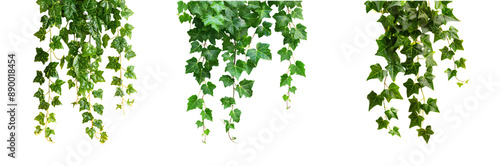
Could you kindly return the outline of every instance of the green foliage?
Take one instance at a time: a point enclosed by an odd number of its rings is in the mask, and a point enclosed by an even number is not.
[[[379,21],[385,30],[376,41],[378,49],[375,55],[382,57],[386,60],[387,66],[383,69],[379,62],[370,66],[371,71],[368,76],[367,80],[373,79],[377,79],[384,84],[384,89],[379,95],[372,90],[367,97],[369,101],[369,111],[376,106],[383,106],[385,116],[377,119],[378,129],[386,128],[392,136],[396,135],[401,137],[398,126],[390,127],[390,120],[393,119],[399,120],[396,108],[388,106],[392,99],[405,100],[399,91],[400,85],[395,81],[399,73],[404,73],[405,76],[410,77],[402,84],[406,90],[406,95],[410,104],[409,110],[410,128],[417,127],[418,136],[422,136],[427,143],[433,133],[429,124],[424,130],[423,126],[424,116],[432,112],[440,113],[437,103],[437,99],[428,97],[424,95],[424,87],[434,90],[434,80],[437,76],[433,74],[433,67],[438,66],[438,62],[434,61],[434,52],[433,44],[441,40],[448,44],[439,50],[440,56],[443,64],[439,63],[439,65],[454,65],[443,72],[446,72],[448,80],[454,77],[458,80],[457,85],[460,86],[468,82],[460,80],[456,77],[458,68],[465,68],[466,59],[457,57],[456,50],[464,50],[462,42],[458,35],[458,30],[451,25],[447,30],[443,28],[450,22],[459,21],[453,14],[453,10],[447,6],[452,1],[436,1],[434,7],[430,6],[427,1],[365,1],[366,12],[374,11],[381,14]],[[386,83],[388,75],[393,83]],[[453,63],[446,64],[449,59]],[[281,54],[286,54],[283,50]],[[405,56],[405,60],[400,58]]]
[[[82,123],[92,122],[91,126],[86,128],[85,132],[91,139],[96,138],[103,144],[107,139],[107,134],[103,130],[102,121],[94,118],[103,114],[104,106],[95,102],[90,96],[92,94],[93,98],[103,99],[103,89],[93,89],[100,82],[105,82],[103,75],[102,62],[105,48],[109,45],[117,51],[118,55],[108,55],[108,64],[104,67],[115,72],[121,71],[119,76],[113,76],[112,85],[119,87],[121,93],[119,95],[122,99],[122,105],[125,101],[130,105],[134,102],[124,98],[125,94],[120,88],[125,86],[127,94],[136,93],[131,83],[127,86],[123,85],[123,77],[130,79],[137,79],[133,66],[129,65],[127,69],[123,69],[123,56],[128,60],[136,56],[131,46],[127,44],[127,40],[132,38],[133,25],[124,22],[123,18],[127,19],[134,13],[126,6],[125,1],[107,0],[87,0],[83,1],[67,0],[56,1],[52,0],[36,0],[43,15],[40,20],[42,24],[38,31],[34,34],[41,42],[48,38],[48,49],[36,48],[35,62],[41,62],[44,66],[44,70],[37,70],[33,82],[41,86],[33,96],[38,99],[39,103],[38,109],[45,110],[37,115],[34,120],[38,122],[34,133],[38,135],[45,130],[45,138],[52,143],[52,137],[56,132],[47,125],[56,121],[55,113],[50,111],[50,106],[55,107],[63,104],[61,101],[63,88],[67,82],[68,89],[75,87],[76,97],[73,107],[78,105],[78,110],[82,111]],[[63,55],[57,55],[54,51],[58,49],[68,52]],[[63,79],[63,69],[69,78]],[[47,88],[45,93],[43,88]],[[100,115],[93,114],[94,112]]]
[[[254,91],[252,89],[255,81],[246,79],[245,71],[248,76],[258,65],[260,60],[272,60],[273,51],[268,43],[262,42],[251,43],[256,38],[267,37],[277,33],[282,33],[284,48],[276,52],[281,56],[280,60],[289,64],[286,73],[281,76],[280,87],[287,86],[286,97],[285,101],[288,110],[291,93],[295,93],[297,89],[292,83],[292,75],[306,76],[304,63],[295,59],[293,52],[301,41],[307,39],[307,27],[300,23],[296,24],[292,21],[296,19],[304,20],[301,1],[280,2],[274,1],[190,1],[186,3],[182,1],[177,1],[177,15],[181,23],[189,23],[191,29],[186,32],[189,36],[190,49],[188,53],[196,53],[200,56],[191,57],[186,61],[185,74],[192,74],[200,87],[200,94],[189,96],[187,110],[200,109],[202,118],[194,123],[203,130],[203,143],[210,131],[206,126],[205,120],[212,120],[206,118],[204,111],[208,110],[209,103],[205,103],[203,99],[209,95],[214,96],[215,84],[210,81],[212,68],[219,66],[219,54],[224,62],[220,65],[226,73],[217,79],[226,87],[231,87],[233,91],[232,97],[224,97],[220,99],[224,109],[231,107],[228,119],[223,120],[227,134],[232,141],[237,138],[230,136],[229,129],[235,129],[235,123],[239,123],[242,110],[234,108],[236,104],[235,97],[237,91],[239,98],[252,96]],[[277,10],[271,7],[275,6]]]

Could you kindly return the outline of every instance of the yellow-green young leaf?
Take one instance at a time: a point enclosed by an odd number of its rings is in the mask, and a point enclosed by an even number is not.
[[[53,130],[49,127],[48,126],[45,130],[45,137],[47,138],[51,136],[49,135],[55,135],[55,131]]]
[[[197,126],[197,128],[202,127],[204,124],[205,123],[199,120],[195,123]]]
[[[34,134],[36,135],[40,134],[43,130],[40,125],[37,125],[35,128]]]
[[[467,59],[461,58],[460,59],[455,61],[455,65],[456,63],[457,68],[464,68],[465,70],[466,66],[465,64],[466,60]]]
[[[130,40],[132,36],[132,31],[134,28],[133,26],[127,23],[126,23],[123,28],[120,29],[120,33],[121,37],[125,37],[125,36],[129,37]]]
[[[103,143],[104,143],[108,140],[108,136],[106,132],[102,132],[100,135],[100,142]]]
[[[136,93],[137,92],[134,88],[132,84],[128,84],[126,91],[127,94],[129,95],[133,93]]]

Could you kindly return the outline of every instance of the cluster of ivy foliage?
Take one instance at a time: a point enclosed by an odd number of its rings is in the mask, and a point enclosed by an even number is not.
[[[191,45],[190,53],[200,53],[200,57],[191,57],[187,62],[185,73],[191,73],[200,86],[199,93],[189,97],[187,105],[187,111],[200,109],[201,120],[196,121],[197,127],[203,129],[202,142],[206,144],[206,137],[210,132],[205,123],[213,120],[212,111],[204,101],[205,94],[213,96],[216,86],[211,80],[211,72],[214,67],[219,66],[219,54],[225,65],[225,73],[217,80],[222,82],[225,87],[232,87],[233,93],[229,96],[225,96],[220,99],[224,109],[230,108],[228,120],[224,118],[225,130],[230,140],[234,142],[235,138],[230,135],[230,129],[235,129],[235,124],[240,122],[242,111],[236,107],[235,95],[237,91],[239,98],[252,96],[253,92],[252,87],[256,81],[243,78],[244,71],[249,75],[258,64],[259,60],[272,60],[272,55],[269,44],[259,42],[252,49],[252,40],[257,37],[271,36],[273,24],[265,20],[274,18],[274,32],[282,33],[284,47],[276,52],[281,56],[280,60],[290,63],[287,72],[281,76],[280,87],[286,86],[287,91],[282,97],[286,104],[286,108],[289,108],[290,97],[297,89],[292,83],[292,75],[305,76],[304,63],[294,59],[293,52],[301,41],[307,39],[306,27],[300,23],[295,25],[293,19],[303,19],[301,1],[196,1],[184,2],[179,0],[177,14],[181,23],[188,22],[191,28],[187,33],[190,37],[189,41]],[[273,6],[277,8],[272,16]]]
[[[38,109],[43,110],[33,119],[39,123],[33,132],[37,135],[43,132],[45,137],[48,141],[53,142],[51,135],[55,135],[55,130],[47,126],[56,121],[55,113],[50,111],[50,106],[55,107],[61,105],[62,87],[65,83],[70,90],[74,88],[77,96],[76,100],[70,104],[79,106],[79,110],[82,114],[82,123],[89,123],[89,127],[86,127],[85,132],[91,139],[96,138],[103,144],[108,138],[102,120],[97,118],[104,113],[104,106],[97,102],[103,99],[103,90],[94,87],[100,82],[106,82],[103,76],[104,71],[100,67],[104,50],[108,45],[117,50],[118,56],[108,56],[109,63],[104,67],[120,75],[112,77],[111,85],[116,86],[115,96],[121,98],[121,103],[117,105],[116,109],[124,109],[125,104],[132,106],[134,100],[126,99],[126,94],[137,93],[132,84],[125,85],[123,81],[124,77],[128,79],[136,79],[133,66],[122,67],[124,57],[128,60],[137,56],[125,38],[131,38],[134,27],[128,23],[122,24],[123,18],[127,19],[134,13],[126,5],[124,0],[36,0],[40,8],[40,12],[45,14],[40,18],[42,25],[34,35],[43,42],[49,34],[49,48],[45,49],[40,47],[36,48],[36,55],[33,61],[43,63],[45,67],[44,71],[37,70],[33,82],[41,85],[33,96],[39,99]],[[55,52],[59,49],[64,50],[66,46],[68,53],[58,57]],[[65,81],[60,73],[63,69],[67,69],[66,75],[70,78]]]
[[[457,50],[464,50],[462,43],[464,41],[459,38],[458,31],[455,27],[451,26],[447,29],[443,29],[448,22],[459,21],[453,14],[453,10],[447,6],[452,1],[436,1],[433,9],[427,1],[365,1],[366,12],[374,11],[381,14],[379,21],[385,29],[385,33],[380,36],[376,41],[379,47],[375,55],[383,57],[387,63],[384,69],[381,64],[377,63],[370,66],[371,70],[367,80],[374,79],[378,80],[383,83],[384,88],[379,95],[372,90],[367,97],[369,101],[369,110],[378,105],[383,107],[385,117],[380,117],[376,120],[379,130],[384,128],[389,129],[389,134],[401,137],[398,126],[390,127],[390,119],[398,119],[398,111],[396,108],[387,106],[392,99],[398,99],[403,100],[404,98],[399,91],[400,86],[396,84],[396,79],[399,73],[404,73],[405,76],[412,75],[403,85],[406,89],[406,94],[410,103],[409,112],[410,123],[409,128],[417,127],[418,136],[423,138],[427,143],[434,133],[430,124],[424,127],[423,123],[424,119],[424,115],[434,112],[439,113],[437,99],[424,96],[424,88],[434,89],[433,79],[436,77],[433,73],[433,67],[439,65],[434,59],[435,52],[432,44],[440,40],[447,41],[448,45],[440,49],[442,65],[448,65],[451,67],[444,71],[447,75],[448,80],[455,78],[459,87],[469,81],[457,79],[457,68],[466,68],[465,63],[466,59],[454,56]],[[390,84],[386,83],[389,76],[392,81]],[[406,58],[405,61],[401,61],[400,55]]]

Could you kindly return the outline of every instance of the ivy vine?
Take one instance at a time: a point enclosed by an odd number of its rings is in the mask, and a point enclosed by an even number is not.
[[[230,108],[228,119],[221,120],[225,126],[225,131],[232,142],[237,138],[230,135],[230,130],[235,128],[235,124],[240,122],[242,111],[236,107],[236,91],[239,98],[253,96],[252,88],[255,81],[244,78],[243,73],[246,72],[249,76],[260,60],[272,60],[272,55],[269,44],[259,42],[252,48],[252,40],[256,37],[271,36],[273,23],[266,21],[274,17],[274,32],[281,32],[285,46],[277,52],[281,56],[281,60],[290,63],[287,72],[281,76],[280,87],[286,86],[287,91],[282,97],[286,104],[286,109],[290,108],[290,95],[298,89],[292,83],[292,75],[300,75],[305,77],[304,63],[294,59],[293,52],[301,41],[307,39],[306,27],[301,24],[294,24],[294,19],[303,19],[301,1],[192,1],[188,2],[178,1],[178,15],[181,23],[188,22],[191,28],[187,33],[190,37],[189,41],[191,45],[190,53],[200,53],[199,57],[191,57],[187,62],[185,74],[191,73],[200,86],[199,92],[189,97],[187,105],[187,111],[197,109],[201,110],[201,119],[196,121],[197,128],[202,128],[202,142],[205,143],[210,131],[206,126],[206,121],[213,121],[212,111],[204,101],[205,95],[214,96],[214,90],[216,86],[211,80],[211,72],[214,67],[219,66],[219,54],[225,64],[225,73],[217,80],[222,82],[225,88],[231,87],[233,93],[219,99],[225,110]],[[272,16],[273,6],[277,8]]]
[[[39,123],[33,132],[37,135],[43,132],[45,137],[48,141],[53,142],[52,137],[56,132],[47,125],[56,122],[55,113],[49,109],[63,104],[60,100],[62,93],[62,87],[66,82],[69,90],[74,88],[77,98],[70,104],[79,106],[79,110],[82,114],[82,123],[89,123],[89,127],[86,127],[85,132],[91,139],[96,138],[103,144],[108,138],[103,121],[97,118],[103,115],[104,106],[97,102],[103,99],[104,90],[95,88],[99,82],[106,82],[103,76],[104,71],[100,67],[104,50],[111,40],[110,47],[117,51],[118,56],[107,56],[109,63],[104,67],[120,75],[112,76],[111,85],[116,86],[115,97],[120,97],[121,101],[116,108],[124,110],[124,104],[132,105],[135,100],[126,99],[126,94],[137,93],[132,84],[125,85],[123,79],[136,79],[133,66],[122,67],[125,58],[129,60],[137,55],[127,43],[127,38],[131,39],[134,27],[128,23],[122,24],[123,18],[127,19],[134,13],[126,5],[124,0],[36,0],[40,8],[40,12],[45,14],[41,18],[42,25],[34,35],[42,42],[49,36],[49,48],[45,49],[40,47],[36,48],[36,55],[34,61],[46,65],[43,71],[37,70],[33,82],[41,85],[33,96],[39,99],[38,109],[43,110],[33,119]],[[65,45],[68,49],[67,55],[56,55],[56,50],[65,50]],[[67,69],[66,75],[70,78],[65,82],[60,73],[63,69]]]
[[[427,1],[366,1],[365,4],[367,13],[373,10],[381,14],[379,21],[385,29],[385,33],[380,36],[376,41],[379,47],[375,55],[385,58],[387,64],[384,69],[381,64],[377,63],[370,66],[371,70],[367,80],[374,79],[378,80],[383,83],[383,90],[379,95],[372,90],[367,97],[369,101],[369,111],[377,105],[382,106],[385,116],[379,117],[376,121],[379,130],[384,128],[389,130],[389,134],[401,137],[398,126],[390,127],[390,119],[398,119],[398,109],[388,106],[392,99],[396,99],[403,100],[404,98],[399,91],[400,85],[396,84],[396,79],[399,73],[403,73],[410,76],[403,85],[406,89],[407,98],[410,103],[409,112],[410,123],[409,128],[417,127],[418,136],[421,137],[428,143],[430,136],[434,134],[431,125],[423,126],[424,117],[432,112],[440,113],[437,103],[437,99],[424,95],[424,88],[434,89],[433,81],[436,76],[433,73],[433,67],[439,65],[434,59],[434,54],[433,43],[442,40],[447,42],[447,45],[440,49],[442,65],[450,66],[444,71],[447,75],[448,80],[455,78],[459,87],[468,82],[468,80],[462,80],[456,77],[458,68],[466,68],[465,63],[466,59],[454,56],[457,50],[464,50],[462,45],[463,41],[458,35],[458,31],[455,27],[451,26],[447,29],[443,27],[449,22],[460,21],[453,15],[453,9],[447,6],[452,1],[435,1],[434,9]],[[405,61],[401,61],[399,52],[407,59]],[[388,76],[392,81],[392,83],[387,83]],[[420,63],[425,62],[425,67]]]

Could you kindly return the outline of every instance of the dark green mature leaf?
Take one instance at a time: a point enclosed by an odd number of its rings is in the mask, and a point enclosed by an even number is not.
[[[227,87],[233,85],[235,81],[234,78],[230,77],[232,76],[226,75],[224,75],[220,77],[219,81],[222,81],[224,85],[224,87]]]
[[[227,21],[226,24],[227,29],[230,34],[235,35],[239,32],[240,29],[247,27],[247,26],[244,20],[238,17],[234,17],[231,21]]]
[[[55,96],[52,101],[51,103],[53,107],[54,107],[58,105],[62,105],[61,101],[59,100],[59,96]]]
[[[272,23],[265,21],[262,24],[262,26],[257,27],[256,31],[255,31],[259,38],[263,36],[270,36],[272,32],[270,28],[272,25]]]
[[[123,97],[125,95],[121,87],[116,87],[116,90],[114,96],[117,97]]]
[[[422,108],[425,112],[427,114],[432,111],[432,112],[436,112],[438,113],[440,112],[437,105],[437,99],[429,98],[428,97],[427,103],[422,106],[424,108]]]
[[[122,79],[116,76],[111,77],[113,78],[112,83],[111,81],[111,85],[120,86],[122,85],[123,81]]]
[[[450,44],[450,48],[454,50],[452,51],[461,50],[463,51],[464,49],[462,45],[463,41],[464,40],[460,40],[454,39],[454,41]]]
[[[418,113],[416,114],[420,113],[420,111],[423,105],[421,104],[417,98],[416,99],[414,95],[413,98],[409,99],[410,104],[409,111],[409,112]]]
[[[389,89],[384,89],[382,93],[382,94],[387,100],[389,103],[393,98],[396,99],[403,99],[403,98],[400,93],[399,90],[399,86],[394,83],[391,83],[388,88]]]
[[[94,98],[98,98],[102,100],[103,92],[103,90],[101,89],[97,89],[99,90],[93,90],[92,93],[94,97]]]
[[[194,41],[192,42],[191,43],[191,49],[190,53],[201,52],[203,47],[198,41]]]
[[[446,47],[444,47],[441,49],[439,50],[442,52],[441,56],[441,60],[448,59],[450,59],[451,60],[453,56],[454,55],[456,54],[452,51],[447,48],[449,47],[444,46]]]
[[[221,50],[218,48],[212,45],[211,45],[206,48],[208,49],[204,49],[202,53],[202,56],[206,58],[209,61],[217,61],[218,57],[219,53],[220,55]]]
[[[136,57],[136,55],[134,51],[132,49],[132,45],[127,45],[125,49],[125,57],[128,61],[129,60],[132,58]]]
[[[44,79],[42,71],[37,70],[37,75],[34,79],[33,82],[35,83],[39,83],[41,86],[45,81],[45,77]]]
[[[42,48],[37,47],[36,50],[37,54],[36,52],[35,60],[33,61],[38,62],[42,62],[42,64],[46,64],[44,63],[47,62],[49,58],[49,54],[42,49]]]
[[[82,115],[82,119],[83,117],[82,123],[86,123],[90,121],[91,123],[94,118],[93,115],[89,112],[84,112]]]
[[[387,76],[387,71],[382,69],[381,65],[378,63],[370,66],[371,70],[371,71],[367,79],[367,80],[374,79],[379,79],[382,83],[383,79]]]
[[[426,126],[426,127],[424,130],[423,128],[417,129],[418,134],[419,138],[420,136],[423,137],[427,144],[429,140],[431,135],[435,134],[434,133],[430,125]]]
[[[192,110],[198,108],[198,109],[202,109],[203,107],[204,100],[202,99],[197,99],[199,98],[195,95],[193,95],[187,100],[189,101],[187,105],[187,111]]]
[[[235,122],[239,123],[241,114],[241,111],[238,109],[233,109],[235,110],[231,110],[229,114],[229,115]]]
[[[64,48],[60,40],[63,39],[59,36],[53,36],[51,42],[50,41],[49,47],[53,50],[60,49],[64,49]]]
[[[45,77],[50,78],[48,77],[58,78],[59,78],[59,77],[56,67],[58,66],[58,62],[50,62],[46,67],[44,71],[45,75]]]
[[[40,26],[39,31],[38,31],[33,35],[40,39],[40,42],[44,40],[45,40],[46,36],[45,38],[46,34],[46,29],[45,29],[41,27]]]
[[[300,23],[296,25],[296,29],[294,28],[292,28],[291,32],[292,32],[294,39],[298,39],[307,40],[307,36],[306,27]]]
[[[395,81],[398,73],[400,72],[404,72],[405,71],[403,66],[399,63],[395,64],[390,63],[385,67],[391,77],[392,80]]]
[[[437,64],[433,57],[433,54],[429,55],[426,57],[426,67],[429,68],[434,67],[432,66],[437,66]]]
[[[420,83],[414,83],[412,79],[411,78],[407,78],[409,79],[403,84],[406,88],[407,90],[407,97],[409,97],[413,94],[419,94],[419,90],[421,87]]]
[[[39,101],[43,101],[45,97],[43,89],[39,88],[37,92],[36,91],[33,97],[35,97],[39,99]]]
[[[118,53],[124,52],[123,51],[127,45],[127,41],[121,36],[119,36],[114,39],[113,40],[111,44],[111,48],[115,48]]]
[[[246,56],[247,56],[256,64],[258,63],[259,59],[271,60],[272,58],[271,51],[269,48],[269,44],[265,43],[259,43],[261,42],[257,43],[256,49],[249,49],[247,52]]]
[[[189,63],[185,66],[186,70],[185,72],[186,74],[191,73],[197,72],[202,69],[202,63],[198,61],[195,57],[193,57],[185,62]]]
[[[290,75],[294,75],[295,74],[300,75],[306,77],[305,72],[305,65],[300,61],[296,61],[295,64],[291,64],[289,67],[290,71]]]
[[[406,56],[411,58],[409,59],[412,59],[418,55],[421,55],[423,53],[422,48],[423,48],[422,45],[421,45],[417,43],[413,43],[409,45],[405,45],[401,51],[401,53],[406,54],[404,55],[408,55]]]
[[[418,77],[418,79],[417,79],[419,84],[423,86],[421,87],[425,87],[426,86],[432,89],[433,90],[434,90],[433,81],[433,80],[435,77],[435,76],[431,74],[433,73],[427,72],[422,76]]]
[[[108,64],[106,65],[106,69],[113,69],[116,73],[119,70],[121,70],[121,65],[119,61],[120,57],[116,56],[118,57],[108,56],[108,60],[109,60]]]
[[[292,20],[291,16],[290,14],[286,14],[285,11],[281,11],[273,15],[273,19],[274,18],[276,22],[275,25],[275,31],[280,32],[285,31],[285,30],[288,25]]]
[[[281,77],[280,83],[280,87],[287,86],[285,85],[291,86],[291,83],[292,79],[291,75],[289,75],[285,73],[285,75],[284,73]]]
[[[135,67],[130,65],[131,66],[128,66],[125,73],[124,74],[125,77],[131,79],[137,79],[134,70]]]
[[[378,128],[376,129],[381,130],[379,129],[387,128],[389,123],[389,121],[385,120],[381,117],[379,117],[376,121],[378,125]]]
[[[56,82],[53,83],[49,86],[51,90],[60,95],[61,95],[61,86],[66,82],[58,79],[57,78]]]
[[[255,12],[259,14],[259,18],[271,18],[270,14],[272,11],[271,7],[267,5],[264,3],[263,3],[261,8],[255,10]],[[301,11],[300,13],[296,13],[298,14],[302,14]]]
[[[251,97],[253,93],[252,87],[253,87],[254,82],[253,80],[249,80],[243,79],[245,80],[240,81],[239,85],[237,85],[235,89],[238,93],[240,98],[244,95],[246,97]]]
[[[96,103],[93,105],[93,107],[94,111],[100,115],[102,115],[104,108],[104,106],[100,104]]]
[[[372,91],[368,94],[367,98],[369,101],[369,111],[374,107],[377,105],[383,106],[382,105],[382,101],[383,103],[384,97],[382,95],[378,95],[373,91]]]
[[[452,78],[456,76],[457,72],[457,70],[452,70],[449,68],[444,72],[447,73],[448,77],[448,81],[449,80]]]
[[[412,74],[417,75],[419,71],[419,69],[421,65],[419,62],[407,61],[403,63],[402,62],[403,67],[405,67],[406,68],[405,73],[405,75],[409,75]]]
[[[213,91],[216,87],[216,85],[215,85],[211,82],[206,82],[208,83],[204,84],[201,86],[201,90],[202,90],[204,94],[208,94],[213,96]]]
[[[421,127],[422,125],[422,123],[425,118],[422,116],[421,116],[414,112],[412,112],[409,116],[410,120],[410,124],[409,128],[411,128],[415,126],[417,126]]]
[[[220,99],[221,102],[224,108],[225,109],[230,107],[235,104],[236,104],[235,101],[235,99],[231,97],[224,97]]]
[[[231,62],[227,63],[227,65],[225,69],[225,71],[229,72],[230,74],[238,80],[241,75],[241,74],[245,69],[245,62],[241,60],[239,60],[236,62],[236,66],[235,64]]]
[[[397,112],[398,110],[393,107],[389,108],[391,109],[385,111],[385,114],[389,120],[393,118],[398,119]]]
[[[464,68],[465,70],[466,66],[465,64],[466,60],[467,59],[461,58],[460,59],[455,61],[454,63],[456,64],[457,68]]]
[[[45,114],[41,112],[39,112],[39,113],[34,119],[34,120],[39,122],[39,124],[43,126],[44,124],[45,126]]]

